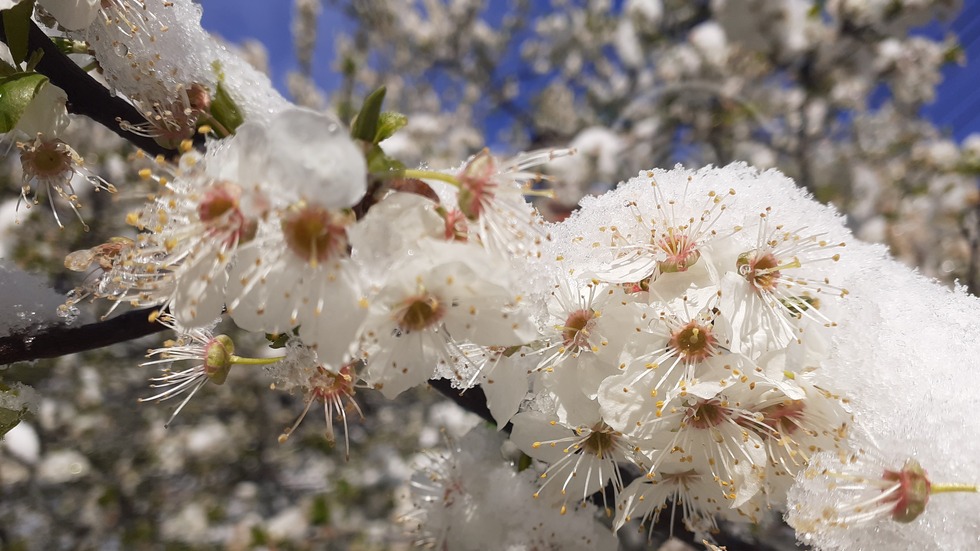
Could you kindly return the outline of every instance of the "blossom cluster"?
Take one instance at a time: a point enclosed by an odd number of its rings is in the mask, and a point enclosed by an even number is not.
[[[467,548],[463,540],[484,536],[458,527],[477,512],[513,503],[513,494],[525,491],[535,515],[496,517],[511,537],[501,548],[597,544],[613,538],[591,518],[593,504],[601,505],[615,530],[634,520],[655,526],[665,511],[689,530],[710,538],[721,522],[760,523],[768,510],[786,510],[802,538],[827,547],[842,546],[838,531],[866,521],[916,523],[932,493],[954,490],[928,479],[927,466],[897,455],[894,441],[880,447],[867,435],[895,425],[881,415],[891,396],[876,396],[854,371],[907,381],[915,364],[888,357],[895,374],[878,368],[890,350],[900,349],[899,331],[862,307],[883,296],[866,283],[869,270],[892,270],[881,251],[853,239],[835,210],[819,204],[777,171],[760,172],[746,165],[645,171],[602,196],[585,199],[574,214],[560,223],[547,222],[526,198],[550,193],[540,168],[575,151],[543,150],[503,159],[484,149],[451,169],[409,168],[385,154],[386,140],[404,124],[402,115],[380,112],[380,95],[371,95],[350,128],[333,116],[290,105],[267,87],[249,85],[249,72],[201,31],[190,0],[120,0],[91,4],[91,13],[50,11],[73,37],[88,41],[112,88],[142,107],[148,121],[126,127],[182,152],[176,165],[159,158],[141,173],[156,189],[146,205],[126,217],[134,232],[67,256],[67,268],[91,272],[63,307],[68,316],[88,297],[154,310],[150,318],[176,330],[177,338],[149,354],[165,371],[153,380],[154,400],[191,397],[226,382],[234,366],[265,365],[279,390],[303,392],[306,408],[279,439],[284,443],[315,404],[322,403],[329,441],[335,440],[334,421],[361,412],[354,395],[373,389],[391,399],[434,378],[448,379],[461,393],[479,385],[496,422],[535,470],[517,469],[522,460],[482,463],[492,451],[465,440],[448,456],[433,462],[426,482],[416,481],[421,538],[439,548]],[[214,335],[215,320],[225,316],[243,331],[267,335],[281,356],[245,358],[229,335]],[[76,168],[64,169],[46,187],[67,196]],[[69,155],[41,134],[25,163],[44,147]],[[186,64],[178,53],[186,42],[200,47]],[[969,352],[972,341],[964,337],[945,349]],[[946,453],[928,456],[938,467],[955,461]],[[972,328],[960,315],[961,336]],[[857,320],[880,331],[864,332]],[[198,149],[190,139],[206,136]]]
[[[802,225],[794,187],[780,176],[735,166],[724,169],[657,171],[644,173],[605,196],[591,201],[553,233],[553,279],[538,349],[523,353],[533,363],[535,406],[514,417],[514,439],[529,455],[552,463],[539,494],[564,502],[580,502],[610,482],[619,492],[615,510],[617,527],[634,518],[655,523],[663,510],[677,506],[689,530],[712,531],[719,519],[756,522],[771,505],[782,503],[797,473],[815,451],[845,449],[850,419],[838,395],[812,381],[828,351],[837,303],[848,292],[835,284],[839,263],[845,263],[847,235],[832,212],[819,212]],[[643,474],[624,488],[615,465],[626,462],[635,464]]]

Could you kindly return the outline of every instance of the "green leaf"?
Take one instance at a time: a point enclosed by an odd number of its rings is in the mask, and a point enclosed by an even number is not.
[[[376,145],[372,145],[366,155],[368,170],[370,174],[385,174],[391,171],[400,171],[405,169],[405,165],[396,159],[387,156],[381,148]]]
[[[19,69],[1,59],[0,60],[0,78],[4,78],[20,72]]]
[[[0,132],[5,133],[10,131],[15,127],[27,108],[43,86],[49,82],[48,78],[38,73],[17,73],[0,79]]]
[[[11,387],[0,382],[0,403],[4,403],[8,406],[14,405],[14,408],[0,406],[0,440],[8,432],[12,429],[25,417],[28,412],[27,406],[17,407],[17,403],[24,403],[17,397],[21,394],[17,387]]]
[[[34,6],[34,0],[26,0],[11,8],[2,12],[2,21],[6,38],[6,43],[9,48],[15,64],[21,64],[28,56],[28,37]]]
[[[372,143],[377,144],[393,135],[408,123],[408,118],[404,114],[396,112],[382,112],[379,117],[378,126],[375,136]]]
[[[375,139],[378,133],[380,115],[382,106],[386,92],[386,88],[382,86],[370,94],[365,100],[360,111],[355,118],[352,124],[351,134],[353,138],[359,139],[369,143],[376,143]]]
[[[211,116],[225,128],[229,133],[233,133],[244,121],[244,117],[236,104],[220,80],[217,85],[215,96],[212,99],[210,108]]]

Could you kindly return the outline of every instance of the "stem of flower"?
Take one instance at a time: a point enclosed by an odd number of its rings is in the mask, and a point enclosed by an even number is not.
[[[964,492],[977,493],[978,489],[976,485],[973,485],[961,483],[946,483],[942,484],[932,484],[929,491],[930,495],[939,493],[958,492]]]
[[[522,190],[522,195],[529,197],[540,197],[552,199],[556,197],[555,193],[553,189],[535,189],[528,187],[524,187]]]
[[[459,188],[461,184],[460,183],[455,176],[442,172],[418,169],[405,169],[405,170],[393,172],[396,176],[420,179],[428,179],[442,181]]]
[[[285,358],[285,356],[266,358],[256,358],[244,357],[233,355],[230,358],[230,364],[251,365],[266,365],[275,363]]]

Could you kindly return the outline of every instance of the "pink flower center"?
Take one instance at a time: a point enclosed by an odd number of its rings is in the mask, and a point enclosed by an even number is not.
[[[760,254],[756,251],[740,254],[736,264],[739,274],[746,278],[750,284],[759,291],[773,292],[782,273],[777,269],[780,265],[779,260],[770,252]]]
[[[600,458],[604,458],[614,450],[619,434],[614,431],[608,426],[600,422],[592,428],[591,432],[581,446],[587,452]]]
[[[698,429],[707,429],[718,425],[730,415],[730,410],[722,405],[716,398],[711,400],[700,401],[695,405],[688,409],[685,420],[688,425]]]
[[[233,183],[221,181],[211,186],[205,193],[197,209],[198,215],[201,221],[210,226],[209,236],[223,238],[227,246],[231,246],[249,241],[254,237],[257,230],[257,222],[246,217],[240,209],[241,187]]]
[[[595,311],[590,309],[583,309],[572,312],[567,318],[564,325],[562,334],[564,339],[564,345],[573,350],[577,350],[583,348],[589,348],[589,338],[591,330],[595,323]]]
[[[309,383],[313,397],[321,399],[325,402],[332,403],[336,403],[341,398],[345,398],[353,396],[354,392],[354,381],[349,365],[344,365],[337,374],[329,371],[320,366],[317,367],[317,372],[309,378]]]
[[[406,332],[419,331],[432,326],[439,322],[445,314],[445,309],[438,297],[428,294],[418,295],[405,300],[398,316],[397,321],[400,329]]]
[[[799,421],[804,415],[806,405],[803,400],[788,400],[783,403],[767,407],[761,410],[764,417],[762,422],[774,430],[786,435],[790,435],[800,429]]]
[[[696,320],[692,320],[678,330],[672,333],[669,344],[683,360],[690,362],[698,362],[714,355],[715,351],[714,347],[717,341],[713,334],[711,326],[699,324]]]
[[[68,171],[72,170],[72,158],[70,150],[59,140],[41,141],[37,140],[33,148],[25,149],[20,156],[24,173],[40,179],[56,178]]]
[[[676,233],[675,228],[670,228],[665,236],[659,239],[657,246],[667,254],[666,258],[658,262],[659,271],[663,273],[684,272],[697,262],[701,255],[696,248],[696,242],[690,239],[686,234]]]
[[[346,227],[350,221],[350,217],[343,213],[335,213],[319,206],[307,205],[295,211],[282,221],[282,227],[287,246],[299,257],[307,261],[314,266],[321,262],[347,253],[347,243]]]

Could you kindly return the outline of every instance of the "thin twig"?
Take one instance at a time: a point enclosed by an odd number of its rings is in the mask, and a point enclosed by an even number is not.
[[[128,341],[167,329],[165,325],[149,320],[154,308],[127,312],[108,320],[76,327],[61,325],[35,327],[0,338],[0,365],[46,358],[52,358],[107,346]]]

